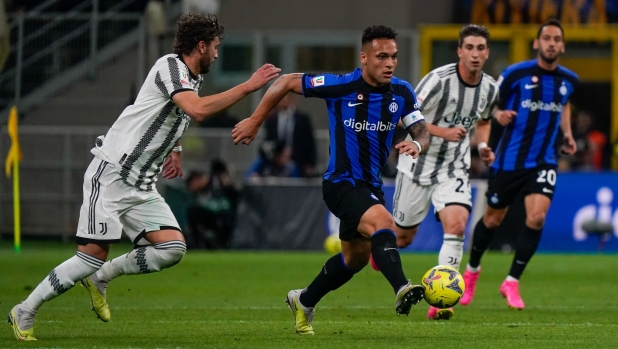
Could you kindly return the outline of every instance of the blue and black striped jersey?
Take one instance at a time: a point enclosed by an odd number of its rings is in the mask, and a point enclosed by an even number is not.
[[[543,70],[535,59],[518,63],[508,67],[502,74],[498,80],[499,88],[499,95],[498,108],[502,110],[512,110],[518,112],[512,122],[505,127],[496,150],[496,158],[491,167],[498,170],[509,171],[534,168],[546,164],[557,165],[557,154],[559,143],[557,138],[560,125],[563,108],[567,103],[578,82],[578,76],[573,72],[561,66],[552,71]]]
[[[410,84],[403,80],[393,77],[390,84],[374,87],[365,82],[361,74],[361,68],[345,75],[327,74],[312,75],[307,73],[303,77],[303,93],[305,97],[317,97],[326,100],[329,115],[330,157],[324,180],[336,183],[345,180],[349,181],[353,184],[358,181],[364,181],[377,188],[382,185],[381,171],[389,155],[396,126],[400,118],[406,128],[425,119],[418,108],[415,92]]]

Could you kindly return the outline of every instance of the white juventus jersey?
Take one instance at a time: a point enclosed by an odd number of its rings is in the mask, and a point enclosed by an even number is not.
[[[447,178],[465,177],[470,166],[470,136],[476,123],[480,119],[487,120],[491,118],[491,113],[498,94],[498,86],[492,77],[483,73],[481,80],[476,86],[469,85],[462,80],[458,71],[458,64],[454,63],[440,67],[432,71],[423,78],[415,90],[421,111],[425,117],[426,122],[442,128],[463,127],[468,130],[467,135],[458,142],[449,142],[440,137],[431,137],[430,147],[427,153],[421,155],[415,160],[408,156],[400,155],[397,168],[422,186],[444,182]],[[408,136],[406,140],[410,141],[412,137]]]
[[[106,134],[97,138],[95,146],[91,151],[95,156],[116,166],[122,178],[129,184],[141,190],[152,191],[162,165],[176,143],[188,127],[190,119],[172,100],[173,95],[182,91],[199,91],[203,82],[202,75],[196,76],[192,74],[184,62],[175,54],[169,54],[158,59],[148,75],[133,105],[126,107],[122,113]]]

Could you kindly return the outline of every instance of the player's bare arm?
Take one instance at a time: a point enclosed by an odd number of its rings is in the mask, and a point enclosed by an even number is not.
[[[476,123],[475,130],[475,137],[477,141],[479,154],[482,160],[486,166],[490,166],[493,162],[495,158],[495,155],[493,151],[487,144],[489,139],[490,129],[490,120],[480,120]]]
[[[428,131],[431,136],[438,137],[442,138],[450,142],[458,142],[465,137],[467,133],[467,129],[460,127],[448,127],[450,128],[441,127],[431,124],[427,124]]]
[[[571,112],[570,105],[568,102],[563,108],[561,119],[561,129],[564,135],[563,142],[563,146],[562,144],[561,150],[564,154],[573,155],[577,150],[577,146],[572,135],[571,124]]]
[[[428,151],[430,143],[430,135],[426,125],[425,121],[420,121],[411,126],[408,130],[408,132],[412,138],[414,142],[411,142],[404,141],[399,143],[395,146],[400,152],[400,154],[407,153],[405,154],[415,158],[419,155]],[[413,143],[416,142],[420,145],[420,149],[418,149],[418,145]]]
[[[412,156],[415,160],[419,155],[418,151],[418,147],[415,143],[407,141],[403,141],[394,146],[399,152],[399,154],[404,154],[408,156]]]
[[[188,115],[194,120],[201,121],[218,113],[228,108],[249,94],[260,89],[270,81],[274,79],[279,75],[280,69],[271,64],[265,64],[254,73],[249,80],[227,91],[218,94],[202,97],[191,91],[179,92],[172,97],[173,101]]]
[[[232,131],[232,135],[235,145],[242,141],[242,144],[249,144],[254,140],[261,125],[268,114],[283,98],[287,93],[292,92],[298,94],[302,94],[302,73],[295,73],[291,74],[285,74],[275,81],[267,91],[252,116],[238,123]]]

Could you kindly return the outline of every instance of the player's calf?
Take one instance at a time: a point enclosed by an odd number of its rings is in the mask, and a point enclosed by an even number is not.
[[[381,229],[383,230],[376,231],[371,238],[371,251],[374,262],[389,282],[393,288],[396,294],[404,285],[408,284],[408,280],[406,279],[402,269],[402,266],[394,232],[388,229]]]

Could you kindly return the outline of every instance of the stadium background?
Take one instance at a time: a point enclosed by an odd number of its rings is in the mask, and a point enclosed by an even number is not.
[[[361,29],[379,22],[397,28],[400,53],[397,75],[415,85],[428,70],[457,60],[455,49],[460,24],[472,22],[487,25],[492,35],[491,52],[485,71],[495,77],[510,63],[535,57],[531,45],[539,23],[553,16],[563,20],[568,50],[560,62],[579,74],[582,83],[572,100],[576,112],[587,111],[593,116],[595,130],[606,137],[600,168],[561,172],[555,200],[551,208],[540,250],[570,252],[618,251],[618,206],[612,198],[618,191],[618,158],[614,150],[618,132],[618,0],[550,1],[533,0],[511,1],[436,0],[338,1],[229,0],[148,2],[137,0],[112,1],[90,0],[9,1],[0,2],[5,11],[0,17],[0,121],[5,125],[9,107],[16,105],[19,111],[20,139],[24,157],[21,166],[22,231],[25,239],[55,239],[72,242],[79,211],[83,173],[92,155],[88,152],[97,135],[103,134],[132,99],[155,58],[170,51],[175,19],[185,10],[216,11],[226,27],[226,34],[211,73],[206,76],[202,95],[220,92],[243,81],[265,61],[281,67],[284,72],[345,72],[357,67]],[[320,249],[326,236],[335,225],[321,200],[320,179],[264,179],[246,182],[243,176],[258,153],[259,140],[248,147],[234,146],[224,121],[247,118],[265,90],[248,97],[212,121],[222,123],[208,127],[192,126],[183,140],[185,173],[193,169],[208,170],[209,161],[217,157],[227,162],[237,185],[243,188],[231,247],[247,249]],[[318,149],[317,173],[324,170],[328,155],[327,119],[322,100],[303,100],[300,109],[312,117]],[[13,239],[13,195],[11,178],[0,178],[0,234],[5,241]],[[185,225],[183,180],[161,180],[159,186],[181,223]],[[441,242],[440,226],[429,216],[410,250],[437,251]],[[508,252],[523,208],[516,204],[492,248]],[[484,208],[483,179],[473,181],[475,208],[468,226],[474,224]],[[5,126],[1,128],[0,154],[6,154],[10,144]],[[386,193],[392,192],[393,182],[386,178]]]

